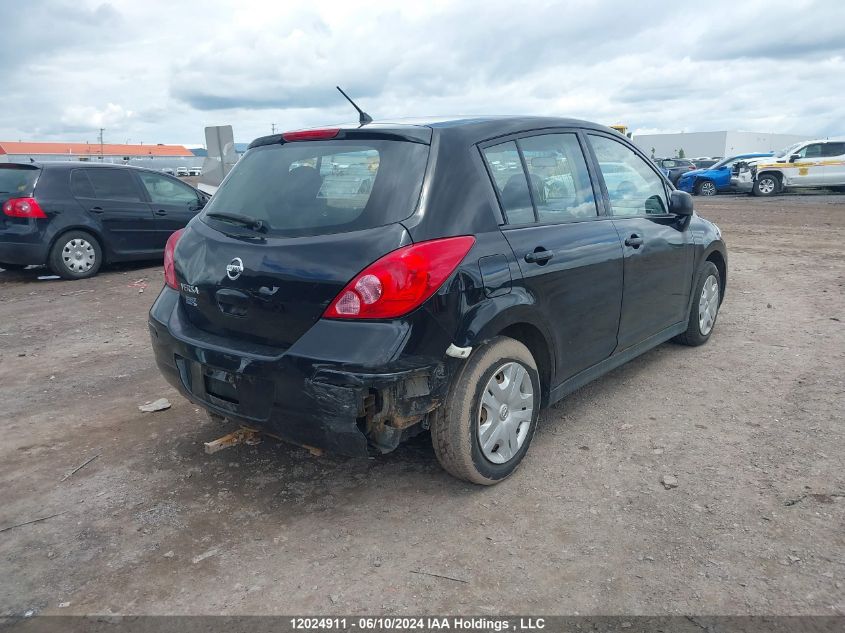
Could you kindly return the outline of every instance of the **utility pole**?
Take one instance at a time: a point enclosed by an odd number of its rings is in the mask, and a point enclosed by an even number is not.
[[[100,159],[102,160],[104,154],[103,147],[103,138],[104,128],[99,128],[99,133],[100,155]]]
[[[275,134],[276,132],[276,125],[275,123],[271,123],[271,134]]]

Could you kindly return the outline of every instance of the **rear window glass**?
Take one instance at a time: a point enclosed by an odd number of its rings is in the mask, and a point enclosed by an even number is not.
[[[36,181],[40,173],[40,169],[34,168],[19,168],[0,168],[0,194],[4,197],[28,197],[32,196]]]
[[[271,233],[295,236],[324,234],[367,229],[404,220],[414,212],[419,198],[429,149],[427,145],[408,142],[379,140],[297,142],[253,148],[244,155],[206,206],[206,213],[233,213],[261,220]]]

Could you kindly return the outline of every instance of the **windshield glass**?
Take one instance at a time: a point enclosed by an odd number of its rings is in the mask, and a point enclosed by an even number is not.
[[[28,197],[32,196],[36,180],[41,170],[37,168],[11,166],[9,167],[0,167],[0,193],[4,198],[15,197]]]
[[[290,236],[317,235],[367,229],[404,220],[414,212],[419,198],[429,150],[429,146],[410,142],[379,140],[343,140],[333,141],[294,142],[253,148],[244,155],[205,208],[203,219],[224,230],[215,214],[239,215],[260,221],[262,228],[270,234]]]
[[[779,151],[774,154],[774,157],[779,158],[789,155],[795,152],[796,149],[804,145],[806,142],[799,142]]]

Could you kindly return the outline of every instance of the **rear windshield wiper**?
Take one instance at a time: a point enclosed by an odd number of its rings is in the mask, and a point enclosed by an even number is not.
[[[262,220],[245,215],[225,212],[212,212],[204,214],[209,218],[216,219],[226,222],[235,223],[259,232],[262,232],[266,230],[266,226]]]

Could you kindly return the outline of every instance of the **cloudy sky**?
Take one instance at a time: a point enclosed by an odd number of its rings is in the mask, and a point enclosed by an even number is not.
[[[353,120],[355,115],[333,88],[338,83],[376,118],[454,114],[538,114],[576,116],[606,124],[623,123],[640,132],[730,129],[829,136],[845,134],[845,2],[800,0],[666,2],[601,2],[463,1],[385,2],[378,0],[334,2],[257,1],[211,2],[92,0],[0,0],[0,83],[1,89],[0,140],[95,140],[100,127],[106,128],[105,142],[202,144],[205,125],[233,124],[239,142],[270,133],[272,122],[281,130]]]

